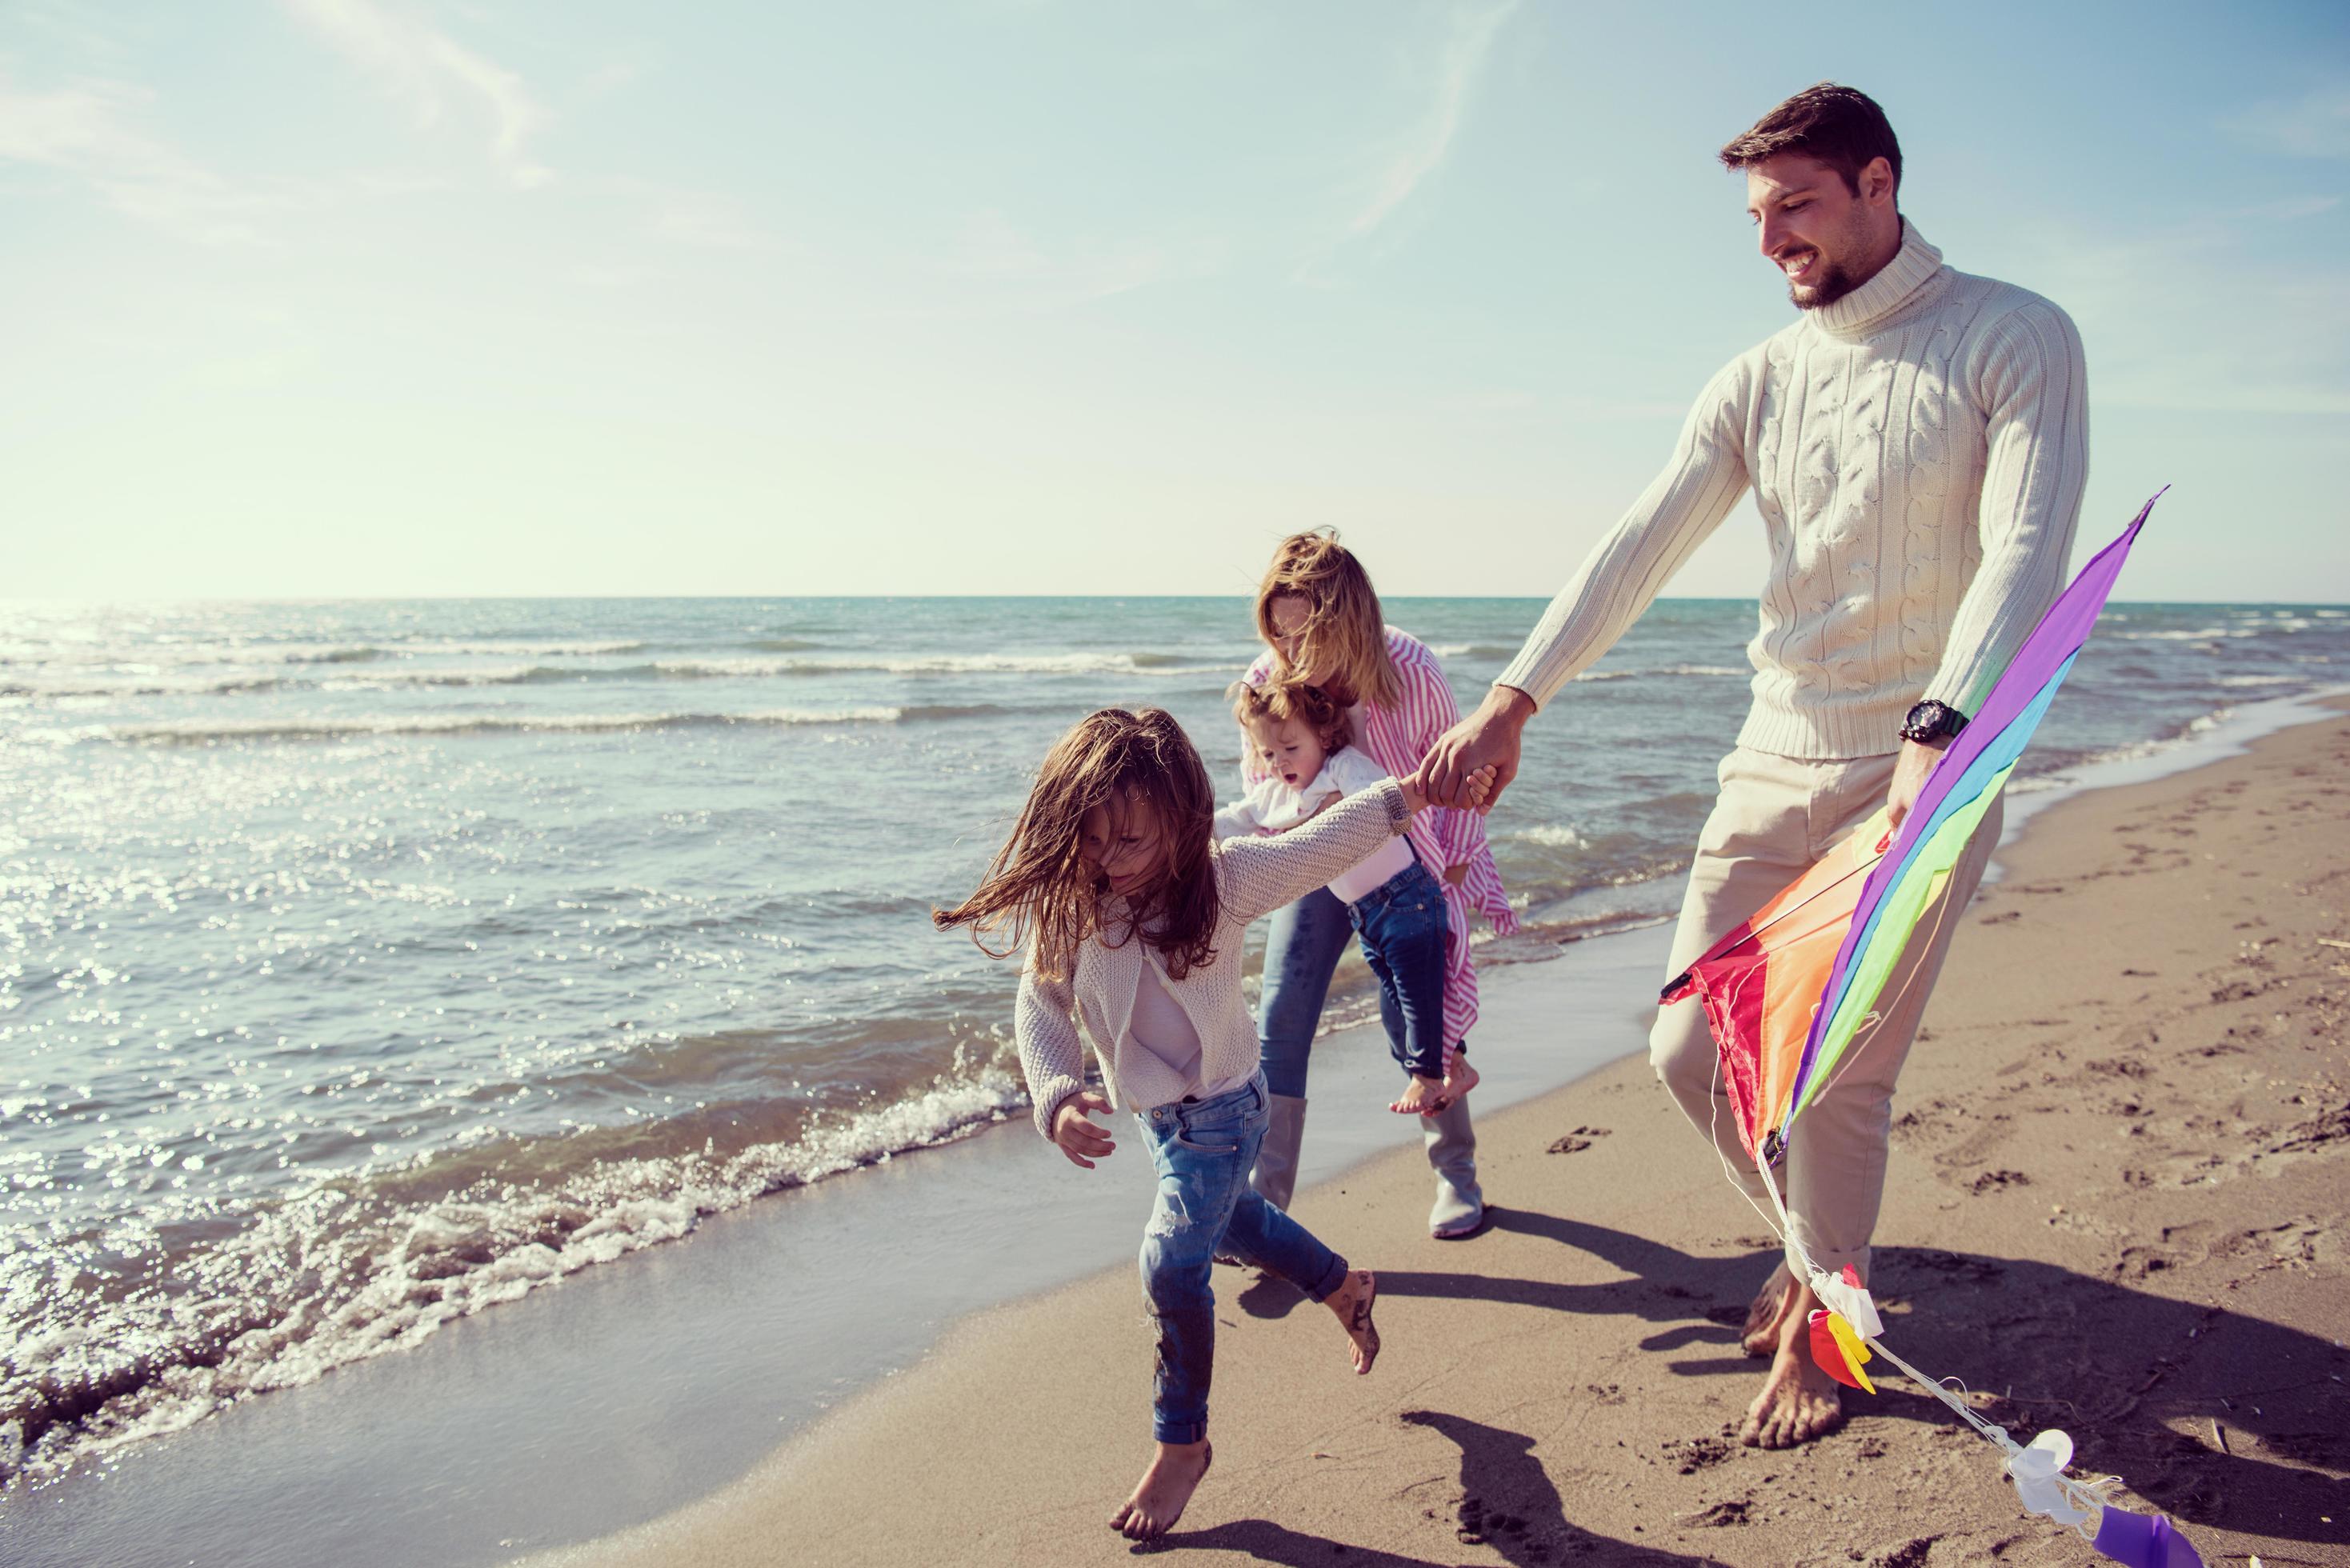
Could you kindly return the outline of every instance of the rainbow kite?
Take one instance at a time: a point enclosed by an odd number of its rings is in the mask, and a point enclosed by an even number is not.
[[[2053,605],[1996,680],[1969,726],[1950,743],[1897,830],[1879,812],[1664,988],[1664,1003],[1696,996],[1705,1010],[1742,1139],[1774,1204],[1783,1204],[1771,1169],[1784,1158],[1794,1124],[1832,1082],[1835,1067],[1867,1023],[1916,928],[1940,900],[1951,872],[2085,642],[2158,493],[2116,540],[2095,556]],[[1824,1307],[1810,1316],[1809,1341],[1816,1364],[1844,1385],[1875,1392],[1864,1365],[1878,1354],[2002,1449],[2023,1506],[2077,1530],[2106,1555],[2137,1568],[2202,1568],[2199,1556],[2165,1521],[2107,1506],[2095,1487],[2065,1475],[2073,1443],[2063,1431],[2044,1431],[2025,1446],[1977,1415],[1950,1388],[1913,1368],[1881,1343],[1882,1324],[1867,1290],[1850,1268],[1830,1277],[1803,1255],[1781,1205],[1779,1226]]]

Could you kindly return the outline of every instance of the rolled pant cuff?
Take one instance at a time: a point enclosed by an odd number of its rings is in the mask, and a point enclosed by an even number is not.
[[[1344,1283],[1350,1267],[1344,1258],[1333,1252],[1331,1262],[1323,1278],[1306,1291],[1310,1299],[1319,1304]]]
[[[1203,1441],[1207,1435],[1207,1425],[1204,1420],[1195,1423],[1175,1424],[1154,1419],[1153,1428],[1154,1439],[1160,1443],[1187,1445]]]
[[[1869,1278],[1871,1249],[1865,1245],[1856,1249],[1810,1248],[1810,1262],[1830,1277],[1839,1277],[1843,1269],[1849,1264],[1864,1282]],[[1803,1266],[1792,1245],[1787,1251],[1787,1262],[1791,1273],[1803,1278]]]

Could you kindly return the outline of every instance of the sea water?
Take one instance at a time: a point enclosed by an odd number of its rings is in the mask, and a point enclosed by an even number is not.
[[[416,1341],[447,1321],[688,1231],[702,1218],[1019,1115],[1024,1103],[1008,1029],[1013,973],[926,917],[973,886],[1054,736],[1092,707],[1155,704],[1174,711],[1232,789],[1237,745],[1223,692],[1257,650],[1244,599],[1008,598],[378,602],[9,607],[0,610],[0,1477],[22,1486],[242,1397]],[[1497,861],[1527,929],[1479,950],[1488,964],[1541,958],[1575,935],[1665,916],[1746,704],[1751,601],[1661,602],[1529,731],[1522,779],[1490,821]],[[2350,662],[2350,616],[2337,606],[2112,606],[2024,764],[2024,789],[2088,758],[2166,743],[2238,702],[2339,685]],[[1463,705],[1473,703],[1540,613],[1538,599],[1393,599],[1388,616],[1437,651]],[[1360,964],[1349,962],[1332,1016],[1363,1011]]]

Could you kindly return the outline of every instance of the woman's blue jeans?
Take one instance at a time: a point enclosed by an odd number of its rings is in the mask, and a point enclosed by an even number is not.
[[[1260,1056],[1267,1086],[1273,1094],[1302,1098],[1305,1096],[1309,1055],[1335,969],[1354,931],[1347,906],[1324,887],[1274,912],[1269,922],[1259,1011]]]
[[[1262,1075],[1238,1089],[1203,1100],[1166,1105],[1137,1115],[1159,1176],[1159,1191],[1139,1253],[1144,1298],[1158,1334],[1153,1426],[1157,1441],[1189,1444],[1205,1438],[1215,1327],[1211,1274],[1213,1254],[1224,1250],[1285,1279],[1319,1303],[1343,1283],[1348,1265],[1311,1233],[1253,1192],[1247,1181],[1267,1124],[1267,1094]]]

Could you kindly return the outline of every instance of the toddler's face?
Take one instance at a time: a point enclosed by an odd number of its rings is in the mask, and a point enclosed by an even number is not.
[[[1262,763],[1292,788],[1302,789],[1320,772],[1327,754],[1311,728],[1295,720],[1275,720],[1269,716],[1249,722],[1246,728]]]

